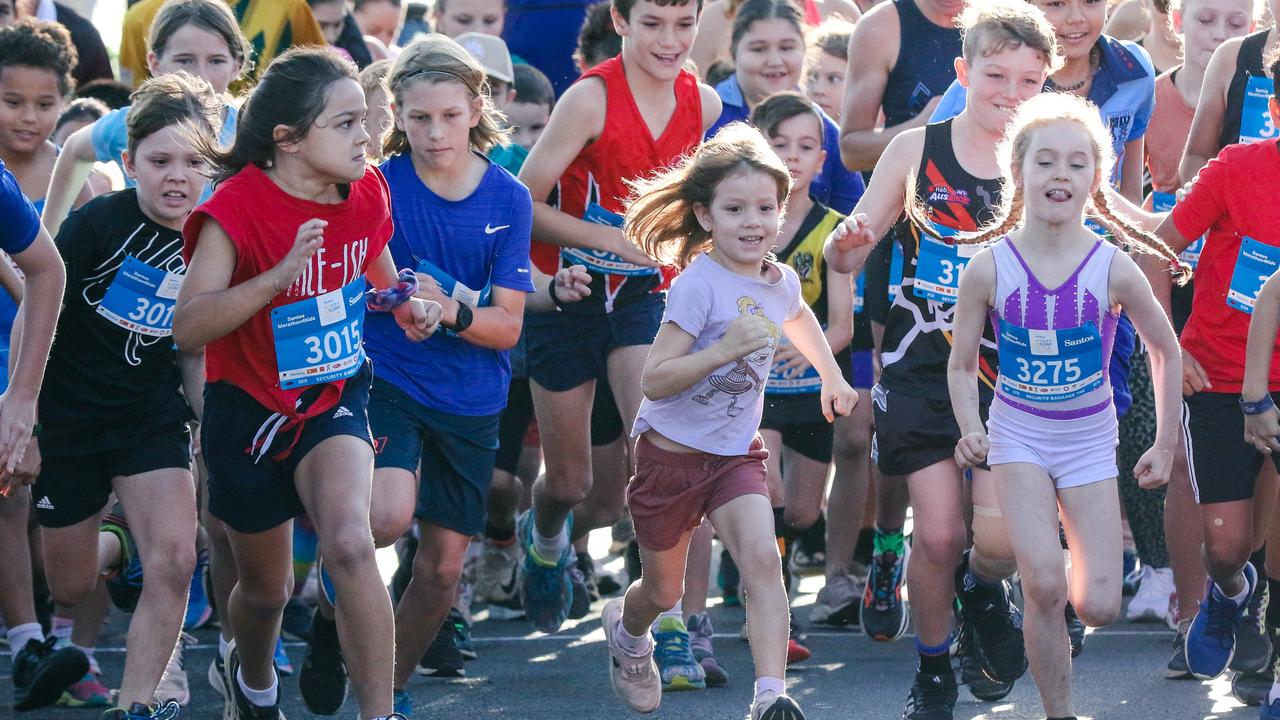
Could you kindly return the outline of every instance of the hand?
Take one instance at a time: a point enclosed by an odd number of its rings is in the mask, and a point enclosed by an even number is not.
[[[1185,198],[1198,179],[1198,175],[1197,175],[1175,191],[1175,202],[1181,202]]]
[[[981,464],[986,461],[990,446],[987,434],[982,431],[975,431],[963,435],[957,444],[955,452],[955,459],[960,469],[967,469]]]
[[[1181,352],[1183,375],[1183,396],[1189,396],[1195,393],[1213,388],[1203,368],[1193,356],[1183,348]]]
[[[1244,416],[1245,426],[1244,437],[1245,441],[1255,446],[1259,452],[1270,454],[1274,451],[1280,451],[1280,441],[1276,440],[1280,432],[1280,409],[1273,407],[1263,413]]]
[[[1169,480],[1173,461],[1176,454],[1175,449],[1155,445],[1142,455],[1135,467],[1134,474],[1141,488],[1150,490],[1165,486]]]
[[[420,342],[431,336],[437,330],[442,318],[442,309],[440,303],[433,301],[427,301],[414,297],[398,306],[392,311],[397,323],[404,331],[408,339],[413,342]]]
[[[772,338],[769,328],[769,323],[765,318],[755,315],[740,315],[731,324],[719,342],[728,356],[728,361],[734,361],[745,357],[768,346]]]
[[[288,254],[270,271],[273,275],[272,286],[277,294],[283,293],[305,270],[312,256],[324,245],[324,230],[327,226],[327,221],[313,218],[300,226],[293,246]]]
[[[862,247],[874,244],[877,240],[869,225],[869,217],[863,213],[857,213],[849,216],[836,227],[831,236],[831,240],[836,249],[842,252],[847,252]]]
[[[42,465],[42,458],[39,448],[38,439],[33,437],[27,446],[26,451],[13,473],[14,481],[22,485],[30,485],[38,478]]]
[[[783,363],[777,370],[778,374],[787,379],[799,376],[812,366],[808,359],[790,342],[785,342],[785,337],[783,342],[780,342],[774,353],[774,364]]]
[[[821,392],[821,404],[824,416],[829,423],[834,421],[836,415],[845,416],[850,414],[858,402],[857,392],[841,377],[832,382],[823,381]]]
[[[560,269],[553,278],[555,298],[562,304],[577,302],[591,295],[590,284],[590,275],[582,265],[575,265]]]
[[[459,301],[445,295],[435,278],[419,271],[416,275],[419,282],[419,288],[414,297],[427,302],[433,302],[440,305],[442,312],[441,321],[451,324],[456,324]]]
[[[660,264],[634,244],[620,230],[614,229],[609,251],[626,261],[638,266],[658,268]]]
[[[0,495],[8,496],[16,485],[30,484],[34,479],[34,475],[24,479],[17,476],[16,472],[31,441],[36,415],[36,398],[28,400],[14,395],[11,391],[0,397]]]

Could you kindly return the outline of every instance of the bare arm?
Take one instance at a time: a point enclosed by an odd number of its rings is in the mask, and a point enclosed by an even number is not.
[[[913,171],[911,165],[920,157],[923,146],[923,131],[903,133],[891,141],[883,160],[877,167],[871,183],[849,216],[833,232],[824,245],[824,257],[829,266],[837,272],[851,273],[863,264],[879,239],[884,236],[903,211],[905,195],[905,184],[908,173]]]
[[[1233,39],[1225,42],[1215,50],[1207,67],[1200,95],[1179,169],[1180,180],[1184,183],[1190,182],[1210,159],[1216,156],[1221,148],[1219,142],[1226,110],[1226,95],[1235,67],[1240,48],[1240,39]]]
[[[1124,160],[1121,170],[1119,189],[1121,194],[1133,203],[1140,206],[1143,202],[1144,142],[1143,137],[1125,143]]]
[[[1144,36],[1150,28],[1151,19],[1140,0],[1124,0],[1118,4],[1110,14],[1105,26],[1104,32],[1113,37],[1124,40],[1136,41]]]
[[[694,353],[688,353],[696,339],[674,322],[663,322],[652,346],[642,375],[642,391],[649,400],[660,400],[682,393],[705,379],[715,370],[726,364],[742,358],[767,346],[771,339],[767,322],[764,318],[752,315],[744,315],[735,319],[723,337],[715,343]]]
[[[789,340],[814,367],[822,378],[821,403],[823,415],[831,423],[836,415],[848,415],[858,400],[856,393],[845,381],[821,327],[811,309],[806,305],[797,317],[784,323],[783,328]]]
[[[1257,402],[1269,394],[1271,367],[1277,333],[1280,329],[1280,273],[1272,275],[1263,285],[1258,295],[1250,323],[1246,353],[1246,365],[1241,395],[1245,400]],[[1280,411],[1274,406],[1260,414],[1245,414],[1245,441],[1251,443],[1260,451],[1267,454],[1280,451]]]
[[[726,14],[726,0],[714,0],[706,4],[699,22],[697,32],[689,54],[689,59],[694,62],[701,77],[705,78],[708,71],[716,61],[726,54],[730,33],[730,22]]]
[[[96,158],[92,138],[93,125],[89,125],[77,131],[70,136],[58,156],[51,176],[41,220],[52,236],[56,236],[63,222],[73,206],[78,206],[88,200],[83,195]]]
[[[828,299],[827,329],[825,333],[828,345],[837,353],[848,347],[852,340],[854,332],[853,313],[853,305],[854,277],[849,274],[836,272],[829,264],[826,271],[826,283]]]
[[[553,276],[543,273],[535,266],[530,267],[535,290],[526,297],[525,311],[537,313],[553,312],[558,308],[551,296],[550,285],[555,285],[556,298],[563,304],[576,302],[591,294],[589,286],[590,278],[584,266],[576,265],[561,269]]]
[[[203,422],[203,395],[205,383],[205,355],[203,347],[192,351],[179,351],[179,365],[183,391],[188,405],[197,422]]]
[[[15,304],[21,305],[23,297],[24,291],[23,281],[14,270],[10,263],[0,257],[0,286],[13,300]]]
[[[527,292],[493,286],[490,306],[473,308],[473,321],[470,327],[458,335],[473,345],[496,350],[507,350],[515,346],[520,336]],[[438,302],[442,307],[442,321],[446,326],[456,324],[461,302],[444,294],[432,276],[418,273],[421,288],[418,295],[422,299]]]
[[[978,376],[978,362],[981,337],[993,299],[995,284],[994,260],[989,250],[984,250],[969,262],[961,278],[953,325],[953,341],[948,363],[948,390],[961,437],[956,449],[956,458],[961,467],[969,467],[985,461],[989,445],[979,411]]]

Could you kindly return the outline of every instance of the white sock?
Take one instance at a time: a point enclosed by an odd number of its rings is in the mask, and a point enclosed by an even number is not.
[[[69,643],[74,626],[74,621],[70,618],[58,617],[56,616],[52,618],[51,629],[51,635],[58,638],[60,647]]]
[[[219,656],[225,659],[227,656],[229,644],[228,640],[220,634],[218,640],[218,648]]]
[[[652,631],[658,631],[663,618],[674,618],[683,624],[684,620],[682,609],[682,600],[672,608],[660,614],[653,622],[652,627]]]
[[[776,697],[785,694],[785,682],[782,678],[765,676],[756,678],[755,687],[754,702],[756,703],[768,701],[770,696]]]
[[[627,655],[638,658],[647,656],[652,650],[652,639],[649,633],[645,632],[640,636],[631,635],[626,629],[623,623],[619,622],[614,635],[614,641]]]
[[[1273,684],[1268,694],[1265,704],[1269,705],[1280,698],[1280,682],[1274,683]]]
[[[247,686],[243,678],[242,669],[237,669],[237,681],[246,698],[252,704],[258,707],[269,707],[277,704],[278,692],[278,677],[274,677],[271,685],[269,688],[262,690],[253,689]]]
[[[26,645],[29,640],[43,641],[45,637],[40,623],[29,623],[10,628],[5,632],[10,645],[11,655],[16,656]]]
[[[535,526],[532,533],[533,539],[534,551],[538,557],[545,562],[558,562],[564,550],[569,544],[567,528],[563,525],[555,537],[548,538],[541,535]]]
[[[1214,583],[1214,588],[1220,597],[1230,600],[1238,606],[1243,606],[1250,594],[1248,584],[1244,583],[1243,589],[1235,596],[1228,596],[1219,584]]]

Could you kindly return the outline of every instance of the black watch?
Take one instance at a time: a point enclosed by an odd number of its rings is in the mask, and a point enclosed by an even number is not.
[[[464,332],[472,325],[474,318],[472,309],[467,303],[459,302],[458,308],[455,321],[452,325],[445,324],[445,328],[456,334]]]

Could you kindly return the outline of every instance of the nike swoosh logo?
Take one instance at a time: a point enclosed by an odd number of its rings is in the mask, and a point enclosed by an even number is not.
[[[509,223],[508,225],[493,226],[487,223],[485,229],[485,234],[493,234],[501,230],[509,228],[510,227]]]
[[[517,590],[518,576],[518,571],[516,566],[513,565],[508,581],[501,584],[501,591],[508,597],[514,596]]]

